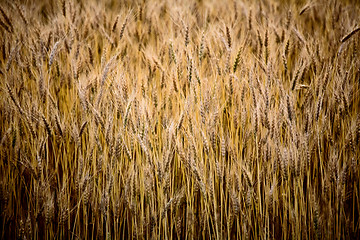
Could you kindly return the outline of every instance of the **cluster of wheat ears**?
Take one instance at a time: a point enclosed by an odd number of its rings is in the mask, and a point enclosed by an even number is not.
[[[360,91],[360,3],[351,0],[287,1],[276,0],[268,1],[200,1],[111,0],[101,1],[18,1],[0,2],[0,238],[13,239],[100,239],[216,239],[346,239],[360,237],[359,209],[360,205]]]

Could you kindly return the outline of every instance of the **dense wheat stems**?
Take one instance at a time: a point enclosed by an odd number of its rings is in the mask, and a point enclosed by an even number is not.
[[[360,165],[360,80],[359,34],[360,4],[354,0],[304,2],[292,0],[245,1],[139,0],[19,1],[0,2],[0,178],[0,239],[315,239],[358,239],[360,235]]]

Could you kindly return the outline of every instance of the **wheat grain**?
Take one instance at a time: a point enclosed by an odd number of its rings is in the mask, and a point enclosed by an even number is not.
[[[15,30],[14,29],[13,24],[12,26],[11,20],[6,14],[4,10],[3,10],[1,6],[0,9],[1,14],[3,17],[7,25],[10,27],[11,31]]]

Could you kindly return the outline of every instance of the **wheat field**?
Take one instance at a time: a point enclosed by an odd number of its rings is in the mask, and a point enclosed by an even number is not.
[[[72,0],[7,1],[1,0],[0,8],[0,239],[360,239],[360,233],[360,91],[360,2],[353,0],[321,0],[313,1],[291,0],[245,0],[241,1],[191,0],[120,0]]]

